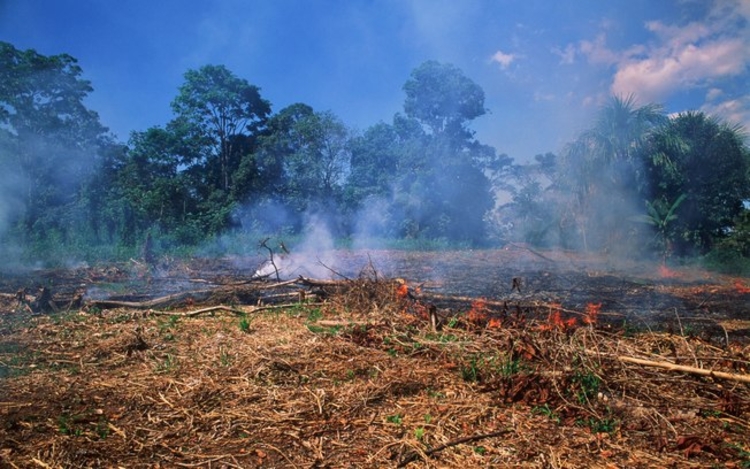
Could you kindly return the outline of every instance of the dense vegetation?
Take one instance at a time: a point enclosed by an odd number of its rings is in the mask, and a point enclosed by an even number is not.
[[[750,256],[750,217],[744,203],[750,198],[750,154],[741,129],[694,110],[669,118],[658,104],[637,105],[634,97],[612,97],[590,128],[557,154],[547,153],[522,164],[475,139],[470,123],[486,113],[483,90],[454,66],[430,61],[414,69],[405,83],[403,112],[356,133],[335,115],[299,102],[275,112],[257,87],[218,64],[187,71],[172,103],[173,118],[164,125],[133,131],[127,144],[115,140],[83,99],[94,90],[74,58],[65,54],[48,57],[0,42],[0,236],[5,256],[26,259],[94,258],[130,255],[150,237],[161,250],[200,245],[230,236],[258,239],[264,235],[296,235],[315,222],[337,238],[418,239],[468,246],[498,245],[510,242],[614,253],[624,250],[649,256],[703,256],[734,261]]]

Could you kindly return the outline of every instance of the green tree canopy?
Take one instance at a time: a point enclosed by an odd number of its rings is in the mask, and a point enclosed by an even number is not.
[[[62,238],[73,232],[80,231],[82,227],[70,228],[71,215],[84,182],[100,165],[99,157],[104,148],[112,144],[106,128],[100,124],[98,115],[86,107],[83,102],[92,89],[90,82],[82,78],[82,70],[74,58],[66,54],[44,56],[33,50],[22,51],[7,43],[0,41],[0,166],[3,170],[1,191],[11,191],[6,196],[15,198],[20,206],[6,222],[15,226],[17,234],[27,241],[46,243],[53,237]]]
[[[268,174],[275,177],[268,195],[277,199],[299,216],[304,212],[310,210],[314,211],[324,207],[329,211],[336,210],[342,199],[343,184],[348,173],[350,158],[350,146],[351,132],[331,111],[317,112],[307,105],[298,103],[288,106],[269,120],[267,129],[260,141],[257,157],[260,165],[265,168]]]
[[[566,147],[560,158],[560,171],[556,180],[557,187],[568,193],[569,197],[562,212],[562,218],[572,220],[572,223],[562,223],[575,228],[580,235],[580,246],[585,249],[610,250],[627,245],[626,238],[630,235],[631,227],[621,221],[635,215],[639,207],[634,201],[638,198],[637,184],[642,171],[641,155],[644,142],[650,134],[666,121],[661,106],[650,104],[639,106],[633,96],[624,97],[614,96],[599,110],[594,126],[580,135],[577,139]],[[573,240],[572,236],[564,237]]]
[[[469,242],[483,242],[485,232],[484,216],[494,203],[487,175],[495,163],[493,153],[474,139],[468,123],[485,113],[483,90],[452,65],[429,61],[416,68],[404,86],[405,93],[404,114],[397,114],[391,125],[380,124],[368,130],[355,144],[351,168],[351,182],[348,193],[357,194],[360,198],[376,196],[388,199],[389,233],[399,236],[437,238]]]
[[[225,192],[230,189],[232,173],[238,168],[241,158],[236,152],[236,142],[238,136],[256,133],[264,124],[271,111],[271,104],[261,97],[259,88],[236,76],[224,66],[206,65],[197,70],[190,70],[185,73],[185,83],[180,87],[178,96],[172,101],[172,108],[178,119],[190,127],[197,137],[208,144],[203,163],[211,170],[214,163],[219,169],[214,185]]]
[[[716,241],[727,235],[735,220],[743,211],[743,205],[750,197],[750,153],[745,145],[743,132],[740,126],[731,126],[724,122],[700,112],[681,112],[650,138],[650,145],[646,154],[647,186],[644,193],[646,200],[650,202],[662,200],[672,201],[685,194],[685,201],[675,210],[676,217],[672,225],[676,235],[675,246],[682,255],[692,252],[704,253],[712,248]]]
[[[482,88],[464,75],[461,70],[450,64],[442,64],[436,61],[427,61],[415,69],[403,87],[406,94],[406,99],[404,103],[404,111],[407,116],[415,119],[424,125],[435,134],[445,132],[458,134],[466,132],[466,123],[485,114],[484,101],[485,97]]]

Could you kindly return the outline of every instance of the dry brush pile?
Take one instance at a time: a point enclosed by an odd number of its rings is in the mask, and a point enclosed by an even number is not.
[[[605,324],[598,304],[576,313],[553,304],[522,305],[492,300],[436,305],[405,283],[372,275],[353,280],[314,284],[314,291],[290,303],[267,308],[244,304],[208,308],[187,304],[167,310],[89,307],[50,315],[28,315],[25,311],[3,313],[0,341],[0,457],[4,467],[292,467],[750,467],[750,346],[737,343],[714,344],[688,335],[630,330]]]

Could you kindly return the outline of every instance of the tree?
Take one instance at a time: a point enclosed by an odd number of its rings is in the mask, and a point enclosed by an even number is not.
[[[651,225],[656,231],[656,235],[659,240],[660,246],[662,250],[662,263],[665,265],[671,251],[671,241],[673,237],[672,223],[678,218],[676,211],[686,198],[686,194],[680,194],[676,200],[671,203],[664,199],[660,199],[653,201],[646,201],[647,214],[636,217],[635,220]]]
[[[410,79],[405,83],[404,88],[406,99],[404,103],[404,111],[407,116],[414,118],[431,130],[432,134],[445,133],[451,133],[457,136],[461,134],[466,137],[468,133],[465,128],[466,123],[485,114],[484,101],[484,92],[481,87],[468,78],[455,66],[448,64],[442,64],[436,61],[427,61],[412,71]]]
[[[118,172],[117,187],[121,200],[123,237],[126,244],[133,245],[153,231],[164,233],[177,233],[183,231],[194,219],[199,201],[188,173],[181,169],[184,162],[192,160],[195,149],[189,146],[190,139],[181,133],[179,128],[170,123],[167,128],[153,127],[143,132],[134,132],[130,140],[130,149]],[[189,236],[178,236],[184,241],[197,241],[197,235]]]
[[[594,127],[584,132],[572,143],[567,146],[561,158],[561,173],[555,184],[570,194],[564,216],[574,219],[580,233],[582,247],[586,250],[592,248],[608,250],[627,245],[627,238],[631,228],[621,221],[636,215],[637,185],[642,174],[641,161],[638,157],[649,134],[666,121],[661,106],[654,104],[638,106],[633,95],[626,97],[614,97],[599,111]]]
[[[239,136],[256,133],[264,124],[271,111],[270,103],[261,97],[259,88],[236,76],[224,66],[206,65],[197,70],[190,70],[185,73],[185,83],[180,87],[178,96],[172,101],[172,108],[177,117],[192,127],[192,131],[205,140],[208,145],[207,154],[203,155],[205,165],[210,168],[215,158],[218,168],[218,176],[212,185],[226,192],[230,190],[231,174],[238,168],[241,157],[235,151],[235,142]]]
[[[86,107],[83,102],[92,89],[90,82],[81,78],[83,72],[74,58],[66,54],[43,56],[32,50],[21,51],[8,43],[0,42],[0,152],[0,165],[5,171],[2,177],[5,197],[13,197],[21,206],[8,222],[14,225],[23,242],[35,241],[41,245],[49,245],[51,240],[64,241],[69,234],[82,232],[83,226],[68,226],[74,221],[70,215],[78,200],[83,182],[100,164],[100,154],[113,144],[97,114]]]
[[[347,199],[352,208],[356,208],[364,200],[371,197],[387,197],[390,193],[392,184],[397,175],[400,152],[399,138],[395,128],[391,125],[381,122],[369,128],[361,135],[353,139],[351,151],[351,172],[348,178],[346,190]]]
[[[744,211],[744,202],[750,198],[750,153],[744,143],[744,134],[741,127],[733,126],[700,112],[683,112],[673,118],[662,128],[651,136],[648,150],[644,155],[646,169],[644,190],[644,197],[648,200],[675,200],[683,193],[687,198],[677,209],[675,213],[678,217],[673,224],[676,231],[675,248],[678,254],[707,253],[719,239],[727,236],[736,218]]]
[[[298,103],[289,106],[270,118],[267,128],[260,140],[257,155],[258,167],[268,175],[269,186],[266,195],[281,203],[294,214],[296,227],[300,226],[303,214],[309,211],[320,211],[324,209],[333,216],[339,211],[344,183],[350,159],[349,146],[351,133],[339,118],[329,111],[316,112],[308,105]]]
[[[485,171],[488,167],[487,148],[476,141],[468,127],[469,122],[485,113],[483,90],[453,65],[429,61],[415,69],[404,86],[406,97],[404,105],[405,116],[396,116],[394,126],[404,129],[409,137],[400,158],[398,175],[394,185],[394,198],[393,215],[402,221],[401,234],[412,237],[422,236],[472,242],[482,242],[485,238],[484,216],[493,205],[493,198]]]

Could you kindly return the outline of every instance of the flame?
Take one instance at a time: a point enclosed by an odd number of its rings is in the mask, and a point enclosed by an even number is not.
[[[658,273],[661,278],[676,278],[680,276],[678,272],[668,268],[666,265],[663,264],[658,267]]]
[[[396,294],[398,298],[403,299],[407,297],[409,293],[409,288],[407,284],[405,283],[401,283],[403,284],[399,284],[396,290]]]
[[[734,285],[737,292],[741,294],[745,294],[750,293],[750,287],[749,287],[742,282],[742,281],[738,279],[739,280],[735,280]]]
[[[501,328],[502,326],[502,322],[500,319],[496,318],[491,318],[488,323],[487,327],[492,329],[497,328]]]
[[[598,323],[598,316],[602,307],[602,303],[588,303],[586,306],[585,316],[581,319],[584,324],[591,325]]]
[[[481,324],[487,320],[487,316],[486,309],[487,303],[485,299],[478,299],[473,302],[470,310],[467,314],[467,321],[474,324]]]
[[[539,326],[539,330],[544,331],[559,330],[566,331],[577,326],[577,322],[576,318],[572,318],[564,319],[561,310],[561,304],[557,303],[552,303],[550,306],[550,312],[547,319],[547,323]]]

